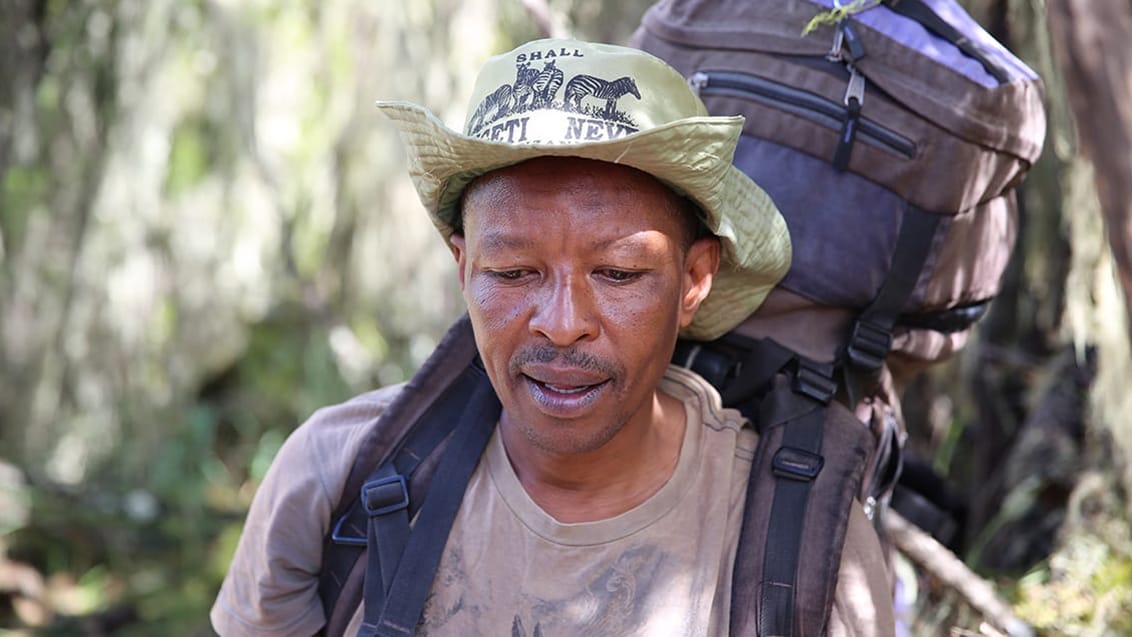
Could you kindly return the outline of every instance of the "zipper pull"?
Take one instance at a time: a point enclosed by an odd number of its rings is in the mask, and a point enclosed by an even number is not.
[[[865,88],[866,80],[864,75],[857,71],[856,67],[850,64],[846,66],[850,74],[843,102],[845,106],[849,106],[851,102],[855,101],[859,106],[863,104],[865,93]]]
[[[847,65],[850,75],[844,99],[845,114],[835,154],[832,160],[833,167],[839,172],[845,171],[848,166],[859,122],[861,108],[864,100],[865,86],[865,77],[857,71],[852,64]]]
[[[831,49],[826,55],[826,59],[832,62],[841,62],[841,53],[843,46],[845,34],[840,25],[843,24],[839,22],[834,34],[834,37]]]
[[[838,62],[844,60],[848,63],[854,63],[864,57],[865,51],[863,43],[853,27],[850,19],[847,17],[837,22],[832,46],[826,57],[829,61]],[[848,56],[844,55],[847,50]]]
[[[863,43],[853,27],[850,19],[846,18],[841,22],[838,30],[841,34],[849,53],[848,63],[855,63],[866,55]]]
[[[687,80],[688,85],[697,96],[700,96],[702,89],[708,85],[710,78],[706,73],[697,71],[690,76]]]

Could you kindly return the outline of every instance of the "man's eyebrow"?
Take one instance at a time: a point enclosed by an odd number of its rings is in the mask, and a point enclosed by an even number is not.
[[[480,239],[480,248],[489,251],[494,251],[512,249],[524,249],[529,248],[533,245],[530,240],[516,235],[503,232],[485,233]]]

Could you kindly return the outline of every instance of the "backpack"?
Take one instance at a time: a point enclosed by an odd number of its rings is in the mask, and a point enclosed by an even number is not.
[[[697,371],[719,389],[726,405],[741,409],[759,429],[733,580],[731,635],[816,635],[825,634],[851,505],[858,499],[875,520],[898,477],[902,442],[892,369],[904,361],[921,364],[939,360],[959,347],[995,292],[1013,244],[1016,220],[1013,190],[1040,151],[1044,126],[1040,82],[1035,74],[989,37],[951,0],[886,0],[801,36],[809,21],[831,8],[832,0],[663,0],[648,11],[631,42],[670,63],[694,83],[712,114],[744,114],[748,119],[734,162],[765,188],[785,215],[795,245],[792,269],[761,310],[733,332],[711,343],[680,341],[672,360]],[[429,359],[366,434],[335,512],[325,546],[320,591],[328,619],[325,635],[341,635],[361,599],[366,599],[363,635],[410,635],[415,628],[465,486],[497,419],[499,406],[477,356],[467,317],[454,324]]]
[[[822,440],[835,426],[867,426],[874,439],[857,496],[876,523],[888,504],[940,534],[951,520],[900,481],[904,434],[898,389],[917,372],[959,350],[999,289],[1018,227],[1015,189],[1041,152],[1045,128],[1042,82],[1035,73],[987,34],[952,0],[878,0],[841,3],[831,0],[661,0],[648,11],[629,43],[666,60],[690,80],[712,115],[743,114],[747,120],[733,162],[768,192],[786,218],[795,250],[791,270],[758,311],[732,333],[713,343],[682,343],[686,363],[720,387],[726,405],[741,405],[745,395],[759,399],[743,368],[750,338],[775,340],[810,365],[780,370],[802,394],[817,360],[834,371],[821,379],[838,399],[824,404],[825,428],[809,432],[804,448],[826,459],[843,452]],[[795,591],[797,598],[764,596],[755,601],[760,634],[822,634],[825,624],[806,612],[828,602],[837,570],[821,572],[805,561],[811,549],[838,551],[843,532],[833,528],[801,549],[789,539],[794,528],[814,525],[774,513],[780,497],[797,489],[793,476],[776,475],[764,554],[788,563],[764,575],[763,590]],[[848,508],[852,500],[833,501],[815,485],[808,506]]]
[[[779,295],[803,297],[812,306],[844,308],[857,314],[846,338],[839,338],[854,366],[877,369],[891,350],[903,361],[935,362],[959,349],[997,291],[1013,245],[1017,223],[1015,188],[1041,152],[1045,128],[1042,84],[1036,74],[983,31],[954,0],[873,0],[835,24],[821,24],[805,37],[801,31],[821,12],[832,10],[835,0],[663,0],[648,10],[630,43],[664,59],[689,79],[712,114],[744,114],[747,122],[733,162],[769,192],[787,220],[795,250],[791,269],[779,286]]]

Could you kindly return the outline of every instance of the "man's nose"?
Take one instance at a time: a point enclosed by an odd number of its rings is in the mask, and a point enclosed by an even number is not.
[[[530,321],[530,330],[534,333],[543,336],[559,347],[566,347],[580,341],[595,337],[598,333],[599,328],[592,291],[585,277],[570,276],[558,279],[555,283],[546,287]]]

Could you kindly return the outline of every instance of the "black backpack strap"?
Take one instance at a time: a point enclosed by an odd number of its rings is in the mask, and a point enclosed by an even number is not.
[[[442,555],[453,522],[459,509],[468,483],[493,432],[500,413],[500,405],[486,376],[482,375],[469,401],[456,405],[452,415],[462,412],[452,441],[445,451],[411,532],[406,517],[388,515],[388,508],[396,507],[402,512],[408,504],[403,477],[378,477],[374,489],[388,493],[384,499],[378,497],[370,517],[368,547],[369,562],[365,584],[365,619],[358,637],[407,637],[414,633]]]
[[[366,552],[369,518],[360,498],[363,486],[375,478],[386,478],[393,474],[376,475],[388,464],[407,480],[408,508],[401,510],[391,509],[385,513],[393,517],[404,516],[406,520],[415,515],[444,448],[458,419],[450,414],[461,412],[482,377],[483,371],[475,369],[476,350],[470,324],[466,315],[451,327],[432,354],[384,412],[370,427],[361,443],[338,504],[331,517],[331,530],[325,541],[319,592],[328,621],[322,634],[334,637],[342,636],[363,595],[362,584],[367,561],[359,559]],[[372,491],[372,495],[395,493],[399,487],[388,484],[384,490]]]
[[[864,309],[853,325],[843,355],[844,384],[847,395],[846,404],[855,405],[860,398],[863,386],[879,372],[892,345],[892,332],[919,279],[931,250],[942,216],[908,204],[904,211],[892,260],[886,278],[873,302]]]
[[[923,0],[884,0],[884,4],[894,11],[919,23],[925,28],[960,49],[963,53],[976,60],[1002,85],[1011,81],[1011,74],[1004,66],[984,49],[981,44],[971,40],[942,18]]]
[[[771,465],[775,483],[762,576],[763,580],[758,613],[758,635],[793,635],[793,616],[796,581],[806,510],[809,504],[811,487],[824,466],[822,451],[823,403],[794,392],[783,395],[788,405],[767,401],[765,411],[784,408],[790,411],[779,448],[773,455]],[[774,415],[765,415],[760,418],[765,423]]]

